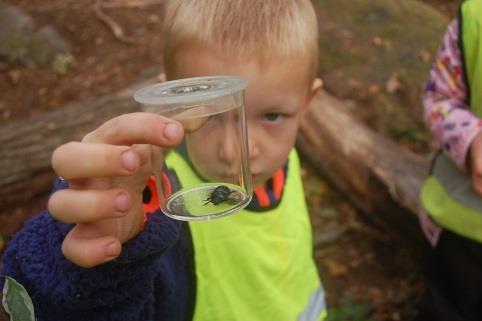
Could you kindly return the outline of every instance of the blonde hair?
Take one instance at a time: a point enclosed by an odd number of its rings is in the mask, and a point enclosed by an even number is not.
[[[175,65],[175,56],[182,48],[191,44],[200,44],[221,50],[227,57],[258,57],[261,63],[265,63],[274,58],[289,58],[298,57],[307,61],[314,79],[316,73],[318,54],[318,33],[317,18],[312,3],[308,0],[168,0],[165,5],[164,30],[164,63],[167,71]]]

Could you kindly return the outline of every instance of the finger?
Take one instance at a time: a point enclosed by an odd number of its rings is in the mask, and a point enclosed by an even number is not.
[[[64,189],[56,192],[51,196],[48,202],[48,208],[50,213],[58,220],[68,224],[73,223],[92,222],[107,218],[113,218],[125,216],[131,207],[131,200],[128,193],[120,189],[108,190],[80,190]]]
[[[59,147],[53,152],[51,162],[53,168],[57,174],[65,179],[70,179],[92,177],[104,177],[123,176],[128,175],[136,171],[140,163],[139,155],[133,148],[126,146],[120,146],[104,144],[90,144],[75,142],[70,142]]]
[[[62,244],[62,252],[67,259],[80,266],[86,268],[90,268],[112,260],[121,254],[121,243],[116,238],[109,236],[94,238],[86,238],[82,237],[81,226],[75,226],[67,235]]]
[[[474,153],[473,152],[471,159],[472,165],[471,163],[471,168],[472,174],[478,176],[482,176],[482,158],[480,157]]]
[[[480,146],[481,146],[478,142],[478,140],[475,140],[471,148],[470,154],[471,162],[471,168],[472,182],[474,190],[480,194],[482,194],[482,159],[480,151]]]
[[[150,144],[165,147],[171,147],[175,146],[181,142],[183,134],[182,126],[176,121],[156,114],[143,112],[125,114],[112,119],[106,122],[95,130],[84,137],[83,142],[98,142],[112,144],[123,144],[127,145],[136,144]]]
[[[472,180],[473,186],[475,191],[481,195],[482,195],[482,176],[478,175],[474,175],[472,176]]]
[[[201,106],[195,109],[189,109],[178,113],[172,116],[175,118],[182,124],[183,128],[186,133],[190,133],[195,131],[200,128],[209,120],[209,116],[201,117],[192,117],[197,113],[204,113],[208,114],[208,106]]]
[[[482,194],[482,157],[480,157],[479,148],[476,148],[480,145],[476,143],[473,147],[471,155],[471,162],[472,180],[473,186],[476,192],[480,194]]]

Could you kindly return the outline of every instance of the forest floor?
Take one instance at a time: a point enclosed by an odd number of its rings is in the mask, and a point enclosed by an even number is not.
[[[159,31],[161,22],[161,5],[152,1],[147,7],[136,6],[134,1],[117,1],[123,5],[105,10],[129,36],[135,39],[135,44],[128,44],[114,37],[110,29],[96,17],[92,8],[95,1],[51,0],[11,0],[3,2],[19,7],[33,18],[37,26],[52,25],[70,45],[70,54],[73,59],[67,73],[60,75],[48,67],[29,68],[16,65],[0,64],[0,125],[61,108],[70,102],[85,98],[108,94],[119,90],[135,82],[162,71],[162,35]],[[315,176],[309,167],[304,166],[303,172],[306,194],[312,217],[314,233],[314,253],[327,294],[331,320],[361,320],[365,321],[412,320],[423,286],[420,259],[396,239],[365,222],[352,206],[322,178]],[[0,253],[14,232],[20,228],[24,221],[46,206],[47,195],[0,211]],[[452,16],[456,9],[455,1],[425,0],[448,16]]]

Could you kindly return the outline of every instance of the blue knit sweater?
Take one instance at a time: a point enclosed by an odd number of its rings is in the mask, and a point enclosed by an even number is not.
[[[150,215],[142,233],[124,245],[121,255],[115,261],[90,269],[80,268],[64,258],[61,252],[61,244],[65,236],[72,226],[60,223],[51,217],[49,213],[43,212],[27,222],[22,230],[13,237],[3,257],[4,265],[2,275],[9,275],[25,286],[34,303],[37,321],[113,320],[120,321],[177,320],[181,321],[190,320],[192,311],[193,276],[189,261],[190,244],[182,237],[187,231],[185,224],[173,220],[159,212]],[[66,183],[58,181],[54,189],[64,188]],[[3,281],[0,281],[0,287],[3,288]]]

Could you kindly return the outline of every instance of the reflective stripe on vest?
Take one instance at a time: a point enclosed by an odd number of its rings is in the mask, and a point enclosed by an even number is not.
[[[454,166],[452,161],[448,159],[442,154],[435,160],[434,173],[427,180],[422,187],[420,195],[423,206],[430,215],[438,224],[451,231],[464,236],[478,242],[482,242],[482,203],[480,195],[473,190],[471,179],[468,175],[464,175],[459,169]]]
[[[479,216],[482,216],[482,197],[473,188],[472,179],[470,175],[459,170],[449,158],[443,154],[439,154],[435,161],[433,172],[433,174],[444,188],[447,194],[451,196],[456,201],[462,204],[464,204],[476,211],[480,212]]]
[[[327,313],[325,299],[325,291],[321,285],[310,297],[308,305],[300,316],[297,321],[325,320]]]
[[[437,223],[445,228],[463,236],[482,243],[482,197],[473,190],[471,177],[457,168],[446,156],[440,154],[435,161],[433,173],[422,186],[420,196],[422,204],[429,214]],[[482,117],[482,0],[465,0],[461,8],[460,24],[462,39],[462,50],[464,62],[471,109],[478,117]]]
[[[313,258],[311,228],[300,175],[298,158],[294,149],[290,154],[289,167],[282,199],[279,206],[269,211],[259,213],[243,210],[234,215],[216,220],[189,223],[194,248],[197,290],[194,316],[193,321],[263,321],[267,320],[288,321],[311,321],[322,320],[326,314],[324,297],[324,293]],[[192,183],[198,179],[180,155],[171,152],[167,159],[168,166],[175,169],[182,184]]]

